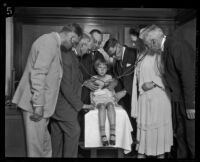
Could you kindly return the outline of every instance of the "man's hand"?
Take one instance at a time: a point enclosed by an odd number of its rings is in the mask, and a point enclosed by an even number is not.
[[[186,109],[186,112],[188,119],[195,119],[195,109]]]
[[[93,91],[98,89],[99,87],[100,86],[91,80],[88,80],[84,82],[83,86],[87,87],[88,88]]]
[[[95,106],[91,105],[84,104],[83,106],[83,110],[87,112],[94,109],[94,107]]]
[[[116,102],[117,102],[126,95],[127,91],[126,93],[126,90],[121,90],[123,91],[120,91],[115,94]]]
[[[33,115],[30,116],[30,118],[31,120],[36,122],[40,121],[43,117],[43,115],[44,111],[43,106],[36,106],[38,107],[34,107],[34,110]]]
[[[142,85],[142,89],[145,91],[147,91],[153,88],[154,88],[154,86],[153,82],[146,82]]]

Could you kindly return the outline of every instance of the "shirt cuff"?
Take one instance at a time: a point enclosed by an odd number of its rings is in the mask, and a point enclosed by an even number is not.
[[[33,107],[42,107],[44,105],[38,105],[34,104]]]

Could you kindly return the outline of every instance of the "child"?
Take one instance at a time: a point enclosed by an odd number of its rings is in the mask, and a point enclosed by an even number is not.
[[[111,145],[115,145],[115,131],[116,115],[114,107],[116,103],[115,98],[115,94],[114,90],[112,91],[107,88],[106,88],[113,80],[111,75],[106,74],[108,69],[108,67],[106,61],[102,59],[97,59],[99,60],[96,60],[94,65],[98,75],[92,77],[92,79],[99,87],[100,88],[90,93],[91,99],[91,103],[95,105],[98,108],[99,118],[100,131],[101,139],[103,146]],[[109,144],[105,133],[105,132],[106,110],[107,108],[108,121],[109,119],[110,127],[110,137]]]

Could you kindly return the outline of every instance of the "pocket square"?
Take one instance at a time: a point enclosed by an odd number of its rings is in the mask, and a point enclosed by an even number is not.
[[[131,64],[127,63],[126,66],[127,67],[131,66]]]

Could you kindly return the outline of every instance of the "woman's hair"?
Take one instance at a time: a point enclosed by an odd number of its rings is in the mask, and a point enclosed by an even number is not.
[[[164,63],[162,58],[162,54],[161,53],[157,53],[156,55],[156,59],[155,63],[156,63],[157,74],[161,76],[163,76],[164,72]]]
[[[151,40],[156,39],[160,39],[158,38],[163,37],[164,33],[162,29],[158,26],[154,24],[152,25],[150,25],[142,29],[141,30],[139,36],[142,40],[148,44]]]
[[[100,64],[103,64],[107,66],[107,70],[109,67],[109,66],[105,59],[101,58],[100,58],[96,60],[94,64],[94,68],[97,69]]]
[[[89,34],[85,33],[83,33],[82,37],[78,44],[76,48],[77,53],[81,54],[81,47],[85,44],[89,46],[88,48],[90,48],[91,36]]]

